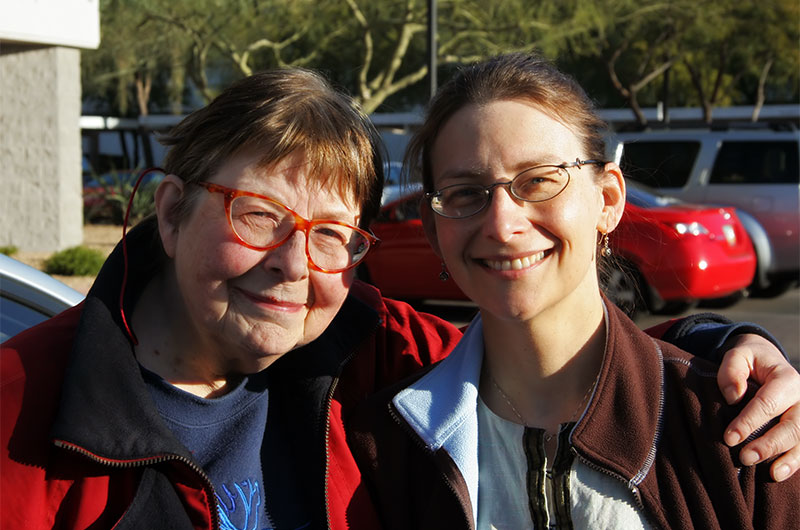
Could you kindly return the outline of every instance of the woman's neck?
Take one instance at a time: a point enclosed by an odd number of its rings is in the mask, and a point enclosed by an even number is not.
[[[605,329],[602,303],[598,295],[597,299],[571,308],[559,307],[543,311],[530,321],[507,321],[482,313],[485,351],[481,381],[481,396],[493,411],[508,420],[553,431],[560,424],[575,420],[576,410],[587,403],[602,363],[605,344]]]
[[[160,376],[170,383],[183,390],[202,397],[215,397],[226,393],[231,384],[241,380],[237,375],[231,380],[225,369],[217,364],[219,360],[213,355],[214,348],[202,342],[201,335],[196,332],[181,303],[176,284],[170,270],[166,270],[152,279],[143,291],[133,311],[132,326],[139,342],[135,347],[135,355],[142,366]]]

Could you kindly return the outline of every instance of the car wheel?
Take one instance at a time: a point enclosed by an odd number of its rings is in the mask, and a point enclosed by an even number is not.
[[[603,291],[609,299],[632,319],[645,307],[643,292],[645,285],[641,275],[635,266],[626,261],[616,259],[616,263],[608,263],[600,270],[600,280]]]
[[[736,304],[746,296],[747,292],[746,290],[742,289],[726,296],[711,299],[707,299],[700,301],[700,306],[705,308],[722,309],[730,307]]]
[[[654,314],[674,316],[685,312],[691,309],[697,305],[697,302],[692,300],[674,300],[665,302],[656,310],[651,310]]]
[[[794,284],[793,280],[777,279],[773,279],[765,286],[761,287],[751,286],[750,290],[750,294],[752,297],[763,298],[773,298],[782,295],[791,288]]]

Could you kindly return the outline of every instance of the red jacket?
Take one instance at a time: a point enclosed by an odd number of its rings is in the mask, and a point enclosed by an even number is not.
[[[119,317],[118,297],[122,266],[119,249],[112,254],[84,303],[5,342],[0,353],[0,429],[3,451],[0,466],[0,528],[219,528],[213,488],[207,476],[164,424],[152,402]],[[375,519],[369,499],[355,495],[361,476],[345,443],[344,420],[350,410],[370,394],[442,358],[460,338],[460,332],[444,320],[414,311],[408,304],[383,299],[375,288],[358,282],[332,324],[318,340],[283,357],[271,366],[270,403],[292,418],[290,447],[297,448],[290,472],[297,473],[315,510],[313,527],[347,528],[347,520],[364,521],[368,528]],[[130,305],[152,273],[154,257],[147,232],[140,230],[129,234],[131,271],[126,299]],[[264,468],[264,476],[288,471]],[[268,511],[279,515],[281,506],[269,506]]]

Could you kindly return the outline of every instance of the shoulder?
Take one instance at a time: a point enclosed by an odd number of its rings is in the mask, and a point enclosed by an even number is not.
[[[378,313],[379,320],[378,335],[384,346],[395,352],[418,352],[425,365],[435,362],[446,356],[458,342],[462,334],[457,328],[448,322],[434,315],[417,311],[407,303],[383,297],[378,289],[373,286],[357,280],[351,288],[351,295],[371,307]]]
[[[9,473],[29,468],[45,468],[49,444],[49,432],[58,410],[59,400],[77,326],[82,310],[82,304],[15,336],[0,347],[0,399],[2,430],[3,464]]]
[[[717,384],[718,365],[694,355],[670,343],[650,337],[619,311],[609,309],[611,326],[609,342],[614,350],[614,370],[624,373],[625,377],[621,384],[628,390],[635,389],[642,402],[650,403],[651,408],[663,406],[665,417],[670,418],[682,417],[685,425],[693,425],[716,431],[723,428],[737,414],[741,406],[727,406]],[[722,440],[721,431],[712,438]],[[660,388],[660,392],[653,391]]]
[[[0,386],[5,394],[9,387],[38,373],[63,372],[75,335],[83,308],[83,302],[77,306],[69,309],[58,315],[22,332],[0,345]]]
[[[348,443],[356,455],[365,461],[374,463],[378,452],[379,448],[392,447],[396,450],[400,447],[411,443],[413,439],[406,434],[411,434],[412,430],[404,428],[399,415],[394,411],[392,400],[399,392],[411,385],[434,368],[437,364],[433,364],[420,369],[415,373],[380,390],[367,398],[358,405],[348,422]]]

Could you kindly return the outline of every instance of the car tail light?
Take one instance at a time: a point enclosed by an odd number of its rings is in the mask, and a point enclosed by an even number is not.
[[[703,225],[697,222],[692,222],[690,223],[677,223],[673,226],[677,232],[682,235],[688,234],[696,236],[708,234],[709,232]]]
[[[722,226],[722,230],[725,238],[729,246],[736,246],[737,239],[734,227],[731,225],[726,224]]]

